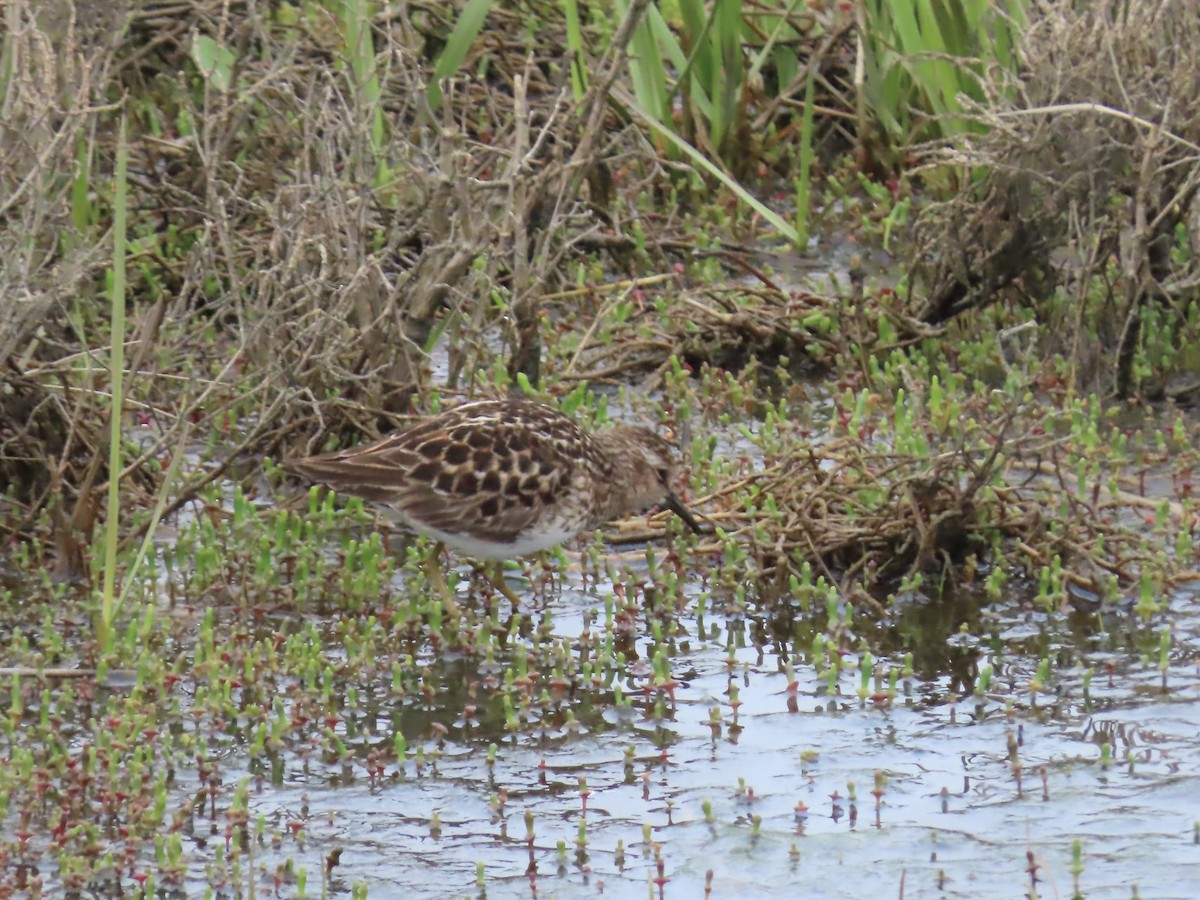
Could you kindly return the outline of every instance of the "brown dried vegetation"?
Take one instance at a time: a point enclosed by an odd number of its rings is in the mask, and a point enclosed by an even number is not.
[[[1144,311],[1154,305],[1179,322],[1200,291],[1200,65],[1200,20],[1191,0],[1158,0],[1130,4],[1061,2],[1041,5],[1022,38],[1026,63],[1018,78],[996,73],[985,104],[973,110],[982,130],[960,135],[954,143],[925,148],[925,163],[966,174],[952,198],[926,208],[918,225],[917,270],[928,290],[921,319],[935,325],[973,308],[1004,300],[1042,305],[1056,284],[1064,286],[1074,303],[1043,330],[1043,351],[1067,353],[1078,365],[1081,381],[1124,396],[1155,387],[1136,384],[1131,368]],[[1092,293],[1097,282],[1107,285],[1099,298]],[[1172,253],[1180,244],[1191,253]]]

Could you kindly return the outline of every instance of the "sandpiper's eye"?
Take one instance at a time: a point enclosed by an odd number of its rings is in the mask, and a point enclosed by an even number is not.
[[[660,482],[665,485],[669,483],[670,477],[670,472],[666,467],[657,469],[657,475]]]

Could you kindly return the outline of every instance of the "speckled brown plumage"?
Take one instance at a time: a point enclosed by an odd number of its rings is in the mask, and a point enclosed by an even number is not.
[[[489,559],[511,558],[544,549],[619,517],[659,504],[675,510],[694,531],[699,526],[672,491],[675,468],[670,444],[647,429],[625,425],[590,433],[553,408],[529,401],[479,401],[463,404],[368,445],[289,463],[288,470],[385,507],[409,526],[471,556]]]

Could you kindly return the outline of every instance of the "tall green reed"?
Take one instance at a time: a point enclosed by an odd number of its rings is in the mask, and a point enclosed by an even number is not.
[[[1013,71],[1019,62],[1019,32],[1025,23],[1026,0],[864,0],[859,9],[859,52],[863,67],[861,114],[872,117],[895,150],[919,140],[932,139],[979,127],[963,115],[963,99],[983,100],[982,74],[991,67]],[[871,133],[871,121],[859,121],[859,136]]]
[[[98,648],[101,657],[111,649],[113,641],[113,623],[120,606],[115,592],[120,510],[120,474],[122,470],[122,437],[124,394],[124,352],[126,308],[127,200],[127,170],[128,166],[127,123],[123,114],[119,127],[114,185],[113,218],[113,234],[114,238],[110,296],[110,375],[111,395],[106,516],[103,549],[103,573],[100,600],[100,617],[96,627]]]

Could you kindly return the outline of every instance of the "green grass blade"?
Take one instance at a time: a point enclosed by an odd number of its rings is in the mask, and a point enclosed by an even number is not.
[[[458,72],[493,5],[493,0],[469,0],[455,25],[442,52],[435,63],[433,77],[427,89],[428,98],[431,109],[438,110],[443,99],[440,82],[443,78],[451,77]]]
[[[711,45],[707,40],[708,32],[712,25],[712,17],[707,15],[704,0],[679,0],[678,5],[683,24],[684,40],[687,45],[688,68],[694,71],[703,84],[711,84],[715,61],[712,56]],[[662,18],[656,7],[651,7],[652,11]],[[685,70],[679,70],[681,81]]]
[[[119,607],[115,593],[120,502],[119,478],[122,467],[123,388],[124,360],[126,260],[127,246],[127,178],[128,152],[125,116],[122,117],[119,128],[116,160],[113,227],[114,243],[110,300],[110,360],[111,396],[107,497],[104,548],[103,578],[101,592],[101,614],[97,637],[100,655],[107,653],[112,647],[114,620]]]
[[[621,98],[632,115],[641,120],[676,147],[699,167],[703,169],[727,187],[741,200],[757,212],[782,235],[794,244],[799,244],[800,235],[793,226],[768,207],[709,159],[638,105],[635,98],[626,96]]]
[[[713,26],[711,34],[716,46],[715,55],[719,61],[714,82],[710,89],[714,110],[710,131],[712,146],[719,149],[723,145],[727,132],[733,125],[738,114],[740,94],[744,76],[744,58],[741,47],[742,21],[742,6],[740,0],[717,0],[713,8]]]
[[[703,120],[708,121],[712,115],[712,107],[706,79],[699,72],[708,70],[699,61],[709,59],[708,44],[703,38],[711,19],[700,23],[701,36],[698,41],[694,35],[688,35],[694,46],[688,54],[675,37],[675,33],[663,18],[657,7],[652,5],[647,10],[645,19],[650,25],[659,47],[677,74],[675,89],[668,94],[665,106],[669,109],[676,93],[682,93],[696,108]],[[702,67],[697,70],[698,63]]]
[[[629,56],[629,69],[635,93],[641,108],[661,122],[671,122],[670,96],[666,88],[667,80],[665,67],[659,51],[652,24],[648,15],[637,25],[631,38],[631,52]],[[651,6],[648,12],[654,12],[655,8]]]
[[[588,85],[588,80],[585,62],[583,38],[581,24],[577,0],[562,0],[566,20],[568,48],[572,51],[571,76],[572,91],[574,99],[577,103],[582,100]]]
[[[343,7],[343,29],[347,55],[354,75],[355,89],[363,108],[370,117],[371,148],[377,156],[384,148],[384,123],[381,99],[382,90],[376,69],[374,44],[370,29],[372,13],[370,0],[347,0]]]

